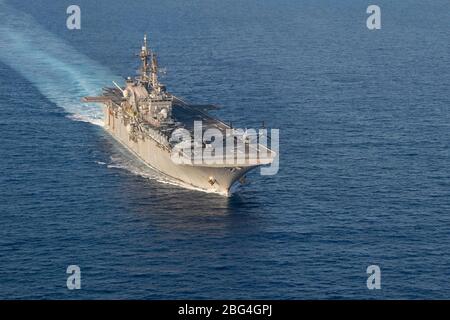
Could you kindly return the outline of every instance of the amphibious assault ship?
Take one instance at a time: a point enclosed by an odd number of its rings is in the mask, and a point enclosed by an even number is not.
[[[236,130],[230,125],[210,115],[208,111],[217,107],[213,105],[199,105],[189,104],[169,93],[164,85],[159,82],[156,54],[147,47],[147,36],[144,40],[139,56],[142,63],[137,77],[126,79],[124,88],[115,83],[113,87],[103,87],[103,95],[95,97],[84,97],[82,101],[102,103],[104,114],[104,127],[116,140],[148,166],[174,179],[183,186],[191,186],[204,191],[230,195],[235,188],[245,182],[245,174],[259,166],[269,164],[274,160],[275,152],[259,142],[249,143],[249,140],[256,141],[241,130]],[[216,134],[208,140],[202,135],[211,128]],[[227,151],[219,154],[216,150],[219,144]],[[189,133],[189,140],[180,141],[180,134],[185,137]],[[193,137],[199,134],[200,127],[200,143]],[[179,147],[187,144],[187,149]],[[218,135],[223,141],[217,141]]]

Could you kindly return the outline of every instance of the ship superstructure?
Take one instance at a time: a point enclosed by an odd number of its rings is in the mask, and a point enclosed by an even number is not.
[[[203,190],[229,195],[236,185],[242,182],[245,174],[258,166],[271,163],[275,157],[275,153],[259,143],[255,144],[249,144],[244,134],[235,134],[231,126],[209,115],[208,111],[217,107],[213,105],[193,105],[187,103],[167,92],[166,87],[158,81],[158,67],[156,54],[147,47],[147,36],[144,40],[139,56],[142,63],[137,78],[127,77],[124,88],[115,83],[113,87],[107,87],[103,89],[103,95],[96,97],[84,97],[83,102],[99,102],[103,104],[104,112],[104,127],[114,138],[146,164],[152,168],[178,181],[182,185],[188,185]],[[180,142],[177,138],[177,132],[189,132],[194,138],[199,122],[201,134],[212,128],[222,134],[224,148],[230,148],[225,146],[226,141],[232,141],[234,147],[223,157],[224,161],[207,161],[208,155],[214,155],[216,151],[209,152],[212,147],[211,141],[203,140],[197,141],[193,138],[183,143],[191,143],[191,154],[184,149],[180,149]],[[199,161],[195,156],[199,154],[204,155]],[[238,148],[239,142],[243,142],[244,148]]]

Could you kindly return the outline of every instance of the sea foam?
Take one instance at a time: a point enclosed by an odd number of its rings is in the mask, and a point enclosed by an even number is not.
[[[101,92],[101,88],[120,78],[115,75],[107,68],[79,52],[62,40],[42,27],[33,17],[18,10],[8,5],[2,0],[0,0],[0,18],[2,22],[0,26],[0,60],[19,73],[41,92],[48,99],[71,114],[70,118],[74,120],[86,121],[98,125],[102,125],[102,112],[100,106],[95,104],[84,104],[79,100],[85,95],[97,95]]]

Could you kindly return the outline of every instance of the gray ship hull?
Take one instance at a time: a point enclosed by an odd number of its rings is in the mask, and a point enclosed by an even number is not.
[[[158,67],[155,53],[147,48],[147,38],[144,34],[144,42],[139,55],[142,63],[139,76],[134,79],[127,77],[124,88],[113,81],[115,88],[105,87],[102,95],[82,98],[85,103],[103,103],[105,130],[146,165],[177,181],[183,186],[190,186],[204,191],[230,195],[245,174],[256,167],[272,163],[276,154],[258,141],[260,136],[254,130],[250,132],[239,130],[208,114],[207,110],[216,109],[215,105],[198,105],[188,104],[166,91],[166,87],[158,81]],[[226,145],[226,154],[220,153],[220,147]],[[172,156],[178,160],[173,162]]]
[[[110,114],[108,106],[104,106],[105,122],[104,128],[109,133],[123,146],[130,151],[144,163],[153,169],[174,179],[182,185],[196,188],[206,192],[213,192],[228,196],[232,193],[233,189],[239,184],[239,180],[249,171],[257,167],[259,165],[239,167],[234,166],[226,167],[214,167],[191,165],[177,164],[173,162],[170,156],[170,151],[159,145],[156,141],[149,137],[145,139],[138,139],[135,141],[131,139],[126,125],[121,117],[115,117]],[[213,185],[211,182],[212,177],[214,181]]]

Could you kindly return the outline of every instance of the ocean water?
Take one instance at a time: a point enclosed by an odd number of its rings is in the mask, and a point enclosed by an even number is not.
[[[66,7],[73,3],[47,0],[25,1],[0,0],[0,299],[213,299],[438,299],[450,297],[450,28],[450,3],[446,1],[372,1],[382,9],[382,30],[369,31],[366,26],[368,1],[353,0],[183,1],[76,1],[81,8],[81,30],[66,29]],[[170,91],[188,101],[223,105],[215,114],[239,127],[258,127],[264,119],[268,126],[280,129],[280,172],[274,176],[249,175],[251,183],[229,198],[181,188],[145,168],[125,152],[103,131],[98,106],[81,104],[80,98],[134,73],[138,66],[136,54],[145,31],[167,72],[162,80]],[[66,267],[73,264],[80,266],[82,290],[66,289]],[[368,290],[366,269],[370,264],[381,267],[381,290]]]

